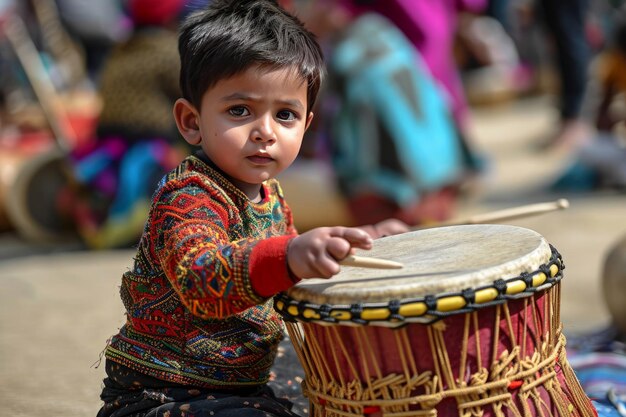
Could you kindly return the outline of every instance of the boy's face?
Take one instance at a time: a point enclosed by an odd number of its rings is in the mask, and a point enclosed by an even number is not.
[[[200,145],[206,154],[229,178],[234,184],[252,198],[258,195],[259,185],[264,181],[275,176],[288,167],[295,159],[299,151],[304,133],[312,118],[312,113],[307,114],[307,84],[295,71],[288,69],[266,71],[253,67],[242,73],[220,81],[203,95],[200,111],[196,114],[200,138]]]

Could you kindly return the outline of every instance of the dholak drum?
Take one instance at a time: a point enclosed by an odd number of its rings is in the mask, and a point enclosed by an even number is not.
[[[70,169],[64,152],[58,149],[52,149],[30,157],[21,164],[9,189],[10,198],[7,198],[4,202],[7,215],[14,227],[22,237],[35,242],[56,241],[75,238],[74,228],[70,219],[60,213],[58,209],[58,199],[61,193],[68,189],[72,180]]]
[[[503,225],[468,225],[435,228],[377,239],[372,250],[359,254],[402,262],[404,269],[380,270],[344,266],[338,275],[329,280],[317,279],[303,280],[287,292],[276,297],[275,307],[285,318],[289,334],[305,372],[302,391],[309,400],[312,416],[480,416],[513,417],[528,416],[592,417],[595,412],[567,361],[560,319],[560,283],[564,266],[560,254],[533,230]]]

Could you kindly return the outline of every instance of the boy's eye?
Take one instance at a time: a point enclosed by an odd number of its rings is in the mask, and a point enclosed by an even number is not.
[[[277,113],[277,116],[279,119],[289,121],[294,120],[298,117],[297,116],[294,112],[287,110],[282,110]]]
[[[245,116],[249,115],[249,112],[246,108],[242,106],[236,106],[229,109],[228,110],[228,111],[230,115],[238,117]]]

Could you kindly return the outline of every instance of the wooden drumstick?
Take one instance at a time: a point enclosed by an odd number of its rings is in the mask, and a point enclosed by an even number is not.
[[[466,220],[466,222],[460,224],[481,224],[513,219],[535,215],[563,209],[569,207],[569,203],[567,199],[558,199],[558,200],[551,202],[538,203],[500,210],[483,214],[472,216]]]
[[[434,225],[422,227],[418,227],[415,229],[454,225],[477,224],[493,223],[508,220],[535,215],[563,209],[570,207],[567,199],[562,198],[555,201],[532,204],[495,211],[472,216],[466,219],[439,223]]]
[[[398,269],[403,268],[403,264],[393,261],[377,258],[367,257],[363,256],[349,255],[343,259],[339,261],[339,264],[345,266],[350,266],[367,268],[384,269]]]

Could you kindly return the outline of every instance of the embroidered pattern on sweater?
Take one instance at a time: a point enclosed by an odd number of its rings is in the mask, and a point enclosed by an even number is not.
[[[253,289],[250,274],[250,255],[261,241],[295,234],[290,211],[277,182],[272,179],[263,185],[264,199],[261,203],[252,203],[237,189],[217,172],[196,157],[189,157],[161,181],[153,197],[152,208],[139,245],[132,269],[123,274],[120,294],[127,313],[127,322],[106,349],[107,358],[150,376],[176,383],[213,387],[253,385],[267,382],[278,344],[283,336],[283,322],[273,308],[272,300],[259,296]],[[286,264],[275,271],[264,271],[287,276]]]

